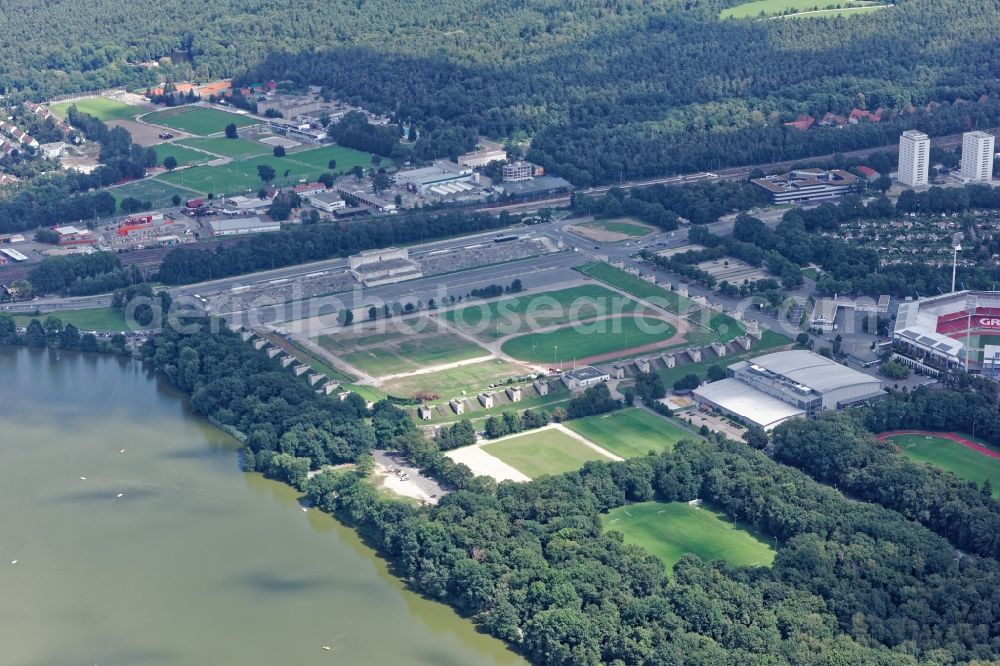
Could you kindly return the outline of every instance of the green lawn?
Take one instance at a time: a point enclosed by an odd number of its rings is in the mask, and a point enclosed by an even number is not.
[[[223,157],[227,157],[235,159],[251,157],[273,153],[272,147],[242,138],[231,139],[224,137],[211,137],[209,138],[189,138],[178,140],[179,144],[204,151]]]
[[[531,478],[547,474],[559,474],[579,469],[585,463],[591,460],[607,460],[598,452],[566,434],[555,429],[548,429],[543,431],[530,432],[496,442],[484,445],[484,450]]]
[[[632,457],[644,455],[650,451],[659,452],[672,449],[677,442],[683,439],[699,439],[701,438],[667,419],[639,408],[629,408],[602,415],[598,415],[567,421],[564,425],[596,444],[622,457]]]
[[[633,314],[622,317],[598,320],[568,326],[544,333],[529,333],[506,341],[502,346],[502,351],[519,360],[543,363],[565,363],[607,353],[624,352],[633,348],[670,339],[676,332],[676,328],[661,319],[645,315]]]
[[[372,168],[372,155],[367,153],[336,145],[331,145],[299,152],[289,153],[289,156],[298,161],[318,169],[322,172],[330,171],[337,173],[347,173],[355,166],[361,166],[367,168]],[[330,170],[328,166],[330,160],[336,160],[336,170]],[[389,161],[383,158],[382,167]]]
[[[885,440],[898,446],[903,455],[914,461],[925,463],[952,473],[959,478],[977,483],[981,487],[988,479],[994,488],[993,497],[1000,497],[1000,459],[993,458],[945,438],[921,435],[895,435]],[[965,438],[983,445],[987,445],[966,435],[961,435]]]
[[[324,374],[331,380],[342,383],[350,382],[355,379],[349,376],[344,373],[337,370],[326,361],[305,347],[293,341],[288,341],[296,349],[296,355],[303,360],[314,369]]]
[[[43,322],[49,317],[56,317],[65,324],[72,324],[81,330],[86,331],[94,330],[99,331],[123,331],[130,330],[126,323],[123,312],[110,308],[94,308],[96,309],[64,310],[36,315],[14,315],[15,322],[20,326],[26,326],[33,318]]]
[[[494,383],[502,382],[511,377],[523,376],[526,372],[525,368],[504,361],[490,360],[449,369],[390,380],[381,384],[381,389],[390,394],[401,397],[409,397],[417,393],[437,396],[441,399],[449,399],[461,396],[464,390],[468,397],[475,399],[475,395]]]
[[[577,225],[575,225],[582,228],[597,229],[619,234],[635,238],[648,235],[657,230],[653,227],[629,218],[617,218],[611,219],[596,220]]]
[[[203,193],[213,192],[218,195],[226,195],[258,190],[262,186],[262,182],[257,176],[252,178],[242,174],[230,172],[226,167],[199,166],[162,174],[156,177],[158,181]]]
[[[173,143],[164,143],[153,146],[156,152],[157,160],[157,165],[162,166],[165,159],[169,156],[175,157],[178,166],[183,166],[200,163],[212,160],[213,156]]]
[[[585,320],[601,315],[617,312],[633,312],[639,306],[636,302],[597,284],[589,284],[576,287],[554,291],[523,295],[489,302],[484,302],[449,311],[443,315],[449,322],[456,323],[465,330],[486,340],[494,339],[515,333],[527,331],[534,327],[557,325],[575,320]]]
[[[194,134],[204,136],[213,134],[222,133],[227,125],[234,124],[239,128],[257,124],[257,121],[246,116],[198,106],[185,106],[154,112],[142,117],[145,122]]]
[[[863,8],[862,11],[882,7],[868,2],[833,2],[829,0],[756,0],[722,10],[719,18],[756,18],[762,16],[776,16],[788,13],[794,13],[819,10],[839,4],[844,8],[852,7]],[[832,10],[830,14],[837,10]]]
[[[704,345],[717,341],[727,343],[745,332],[745,326],[727,315],[707,309],[702,309],[688,316],[687,320],[694,325],[692,329],[685,338],[687,344],[694,346],[699,345]],[[711,315],[707,323],[703,321],[706,313]]]
[[[623,533],[625,543],[639,545],[664,562],[670,571],[685,553],[692,553],[707,561],[722,559],[732,566],[771,566],[776,552],[767,542],[733,524],[729,518],[704,506],[698,508],[689,506],[686,502],[663,503],[653,501],[619,507],[601,517],[605,529]]]
[[[49,108],[52,113],[61,118],[65,118],[69,107],[75,105],[78,111],[87,113],[103,121],[122,119],[132,119],[144,112],[144,109],[104,97],[94,97],[70,102],[62,102],[50,105]]]
[[[486,409],[476,400],[472,399],[462,415],[457,415],[444,402],[444,415],[440,416],[436,415],[428,421],[421,421],[421,423],[434,425],[452,423],[466,418],[476,424],[493,415],[499,415],[510,412],[522,412],[527,409],[548,411],[556,406],[569,401],[571,397],[570,392],[562,386],[550,389],[550,394],[543,396],[538,396],[530,384],[521,385],[525,395],[535,397],[527,397],[516,403],[498,401],[498,405],[492,408]],[[417,410],[413,407],[410,414],[417,420]],[[502,394],[502,387],[498,392],[498,396]]]
[[[647,300],[674,313],[681,313],[697,307],[695,303],[673,292],[646,281],[637,276],[625,272],[603,262],[592,262],[575,268],[583,274],[611,285],[636,297]]]
[[[197,192],[182,188],[163,181],[158,178],[147,178],[128,183],[107,190],[116,200],[119,204],[123,198],[130,196],[144,202],[150,202],[153,208],[164,207],[172,204],[172,199],[175,194],[183,201],[196,196]]]
[[[413,336],[382,347],[374,347],[345,354],[341,357],[348,363],[373,376],[377,377],[413,371],[428,367],[489,355],[488,351],[453,333],[440,333],[429,336]]]
[[[755,341],[749,353],[737,354],[720,358],[712,358],[696,363],[679,364],[672,368],[662,368],[658,373],[668,390],[674,382],[691,373],[697,374],[704,381],[709,367],[713,365],[718,365],[723,368],[746,358],[758,355],[768,350],[791,345],[793,341],[786,337],[770,330],[765,330],[760,341]]]

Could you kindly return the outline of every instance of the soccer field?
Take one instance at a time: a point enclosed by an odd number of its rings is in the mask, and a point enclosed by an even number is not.
[[[449,333],[434,333],[429,335],[415,335],[407,337],[390,344],[384,344],[344,354],[340,356],[348,363],[367,373],[377,377],[414,371],[422,368],[491,355],[489,351],[472,343],[457,335]]]
[[[633,314],[621,317],[601,319],[568,326],[544,333],[531,333],[508,340],[502,346],[502,351],[519,360],[542,363],[565,363],[598,355],[620,352],[624,353],[634,348],[667,340],[676,334],[676,328],[663,320],[649,315]]]
[[[322,172],[347,173],[355,166],[361,166],[367,169],[372,167],[372,156],[367,153],[336,145],[332,145],[287,154],[288,157],[320,170]],[[330,160],[336,160],[336,168],[332,170],[328,167]],[[382,160],[382,166],[386,166],[387,160]]]
[[[663,503],[653,501],[619,507],[601,517],[605,529],[621,532],[626,543],[639,545],[664,562],[669,571],[685,553],[692,553],[707,561],[722,559],[732,566],[769,566],[773,563],[775,551],[767,542],[733,524],[729,518],[706,507],[693,507],[684,502]]]
[[[175,157],[178,166],[183,166],[200,163],[212,160],[213,156],[173,143],[164,143],[153,146],[156,152],[157,160],[157,165],[162,166],[165,159],[169,156]]]
[[[222,133],[227,125],[234,124],[239,128],[257,124],[255,120],[246,116],[198,106],[185,106],[154,112],[143,116],[142,120],[145,122],[194,134],[204,136],[213,134]]]
[[[129,197],[133,197],[143,202],[150,202],[153,207],[165,207],[171,205],[173,196],[177,195],[183,200],[191,198],[196,192],[172,185],[157,178],[146,178],[106,190],[115,197],[119,205],[122,199]]]
[[[594,443],[622,457],[632,457],[644,455],[650,451],[659,452],[672,449],[677,442],[683,439],[701,440],[700,437],[684,429],[663,417],[638,408],[628,408],[602,415],[598,415],[567,421],[564,425]]]
[[[272,147],[242,138],[232,139],[221,137],[212,137],[208,138],[193,138],[181,139],[176,143],[212,153],[221,157],[228,157],[234,159],[243,159],[272,153]]]
[[[928,435],[892,435],[884,440],[898,446],[902,454],[911,460],[931,465],[949,472],[962,479],[975,482],[981,487],[987,479],[994,486],[993,497],[1000,497],[1000,459],[996,459],[947,438]],[[991,448],[987,445],[966,435],[962,437]]]
[[[521,295],[515,297],[480,303],[449,311],[444,315],[447,320],[458,325],[464,330],[485,340],[490,340],[539,327],[557,325],[575,320],[580,321],[616,312],[626,313],[635,311],[638,306],[636,302],[600,285],[588,284],[561,290]]]
[[[435,395],[443,399],[449,399],[461,396],[463,392],[474,400],[477,393],[487,388],[492,384],[504,381],[508,378],[522,376],[529,372],[529,368],[498,360],[489,360],[448,369],[389,380],[381,383],[381,389],[394,396],[407,397],[420,393],[426,395]]]
[[[121,119],[132,119],[144,112],[143,108],[127,104],[104,97],[94,97],[70,102],[62,102],[50,105],[49,109],[52,113],[61,118],[65,118],[70,107],[75,105],[78,111],[86,113],[95,117],[102,121]]]
[[[559,474],[579,469],[585,463],[591,460],[608,460],[600,453],[561,431],[549,428],[541,431],[530,432],[484,445],[482,449],[531,478],[547,474]]]

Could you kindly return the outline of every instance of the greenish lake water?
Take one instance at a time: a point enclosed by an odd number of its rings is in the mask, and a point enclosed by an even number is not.
[[[238,470],[235,440],[189,413],[182,396],[137,363],[113,357],[0,347],[0,663],[5,666],[120,665],[264,665],[363,664],[369,666],[524,664],[522,659],[443,605],[430,602],[405,589],[354,532],[314,509],[304,513],[292,488]]]

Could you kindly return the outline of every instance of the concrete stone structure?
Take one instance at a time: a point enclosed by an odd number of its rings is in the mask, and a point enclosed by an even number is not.
[[[666,368],[672,368],[676,367],[676,359],[675,354],[665,353],[661,355],[661,359],[663,362]]]
[[[549,385],[547,381],[541,379],[533,381],[533,385],[539,396],[545,396],[549,394]]]
[[[433,415],[433,408],[429,406],[425,405],[419,406],[417,411],[418,415],[421,420],[430,420]]]
[[[494,394],[491,392],[482,392],[477,395],[478,400],[483,407],[487,409],[494,407],[495,402],[494,398]]]
[[[692,349],[685,350],[691,361],[696,363],[702,361],[702,353],[701,349],[692,348]]]
[[[644,373],[649,373],[651,368],[649,360],[644,358],[636,358],[634,363],[638,371]]]
[[[505,392],[508,398],[512,403],[521,401],[522,397],[522,391],[521,387],[516,386],[506,388]]]
[[[449,405],[452,410],[455,414],[459,415],[463,414],[465,410],[465,406],[464,401],[453,399],[449,401]]]
[[[723,357],[727,354],[727,349],[725,345],[719,342],[713,342],[710,346],[714,353],[719,357]]]

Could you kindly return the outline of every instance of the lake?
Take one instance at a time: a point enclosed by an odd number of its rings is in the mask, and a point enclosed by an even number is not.
[[[290,665],[335,664],[463,666],[525,664],[501,642],[485,635],[446,606],[428,601],[406,589],[354,532],[314,509],[303,512],[293,488],[239,471],[234,439],[189,413],[183,396],[135,362],[116,357],[0,347],[0,663],[7,665]]]

